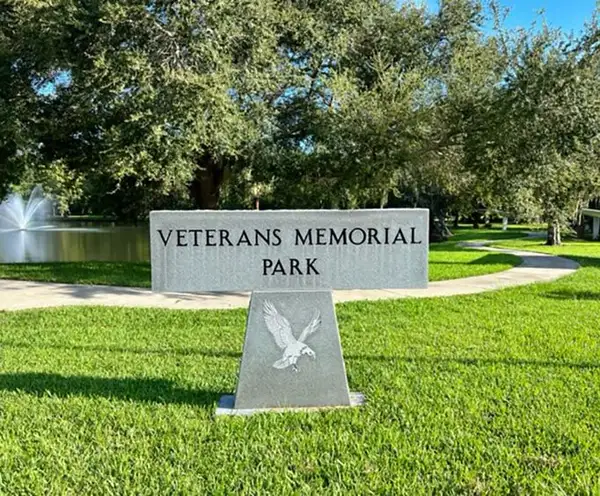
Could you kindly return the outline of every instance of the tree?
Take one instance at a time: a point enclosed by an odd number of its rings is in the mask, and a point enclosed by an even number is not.
[[[388,3],[372,10],[353,31],[349,48],[341,51],[321,79],[322,99],[311,105],[298,105],[292,114],[280,114],[269,159],[262,173],[275,178],[275,194],[285,202],[289,199],[283,192],[295,191],[290,197],[301,198],[310,205],[348,207],[385,205],[389,202],[433,208],[434,216],[443,222],[444,212],[451,200],[467,189],[470,179],[464,168],[464,129],[460,129],[454,122],[467,105],[479,106],[474,97],[468,104],[467,96],[474,85],[492,85],[496,80],[485,74],[496,58],[494,45],[483,42],[481,31],[483,20],[480,2],[444,2],[438,14],[405,2],[398,10]],[[471,86],[459,82],[468,70],[464,63],[471,54],[480,58],[473,65],[481,75],[473,77]],[[477,65],[485,60],[482,69]]]
[[[254,207],[257,196],[266,207],[340,208],[406,206],[430,208],[432,238],[441,239],[449,234],[444,219],[451,213],[469,215],[474,209],[499,210],[518,216],[540,213],[550,226],[550,240],[559,240],[558,226],[598,191],[597,132],[599,122],[597,32],[594,22],[580,39],[565,39],[560,33],[504,31],[502,14],[494,2],[487,11],[479,0],[442,1],[435,12],[415,3],[378,0],[259,1],[238,3],[224,0],[120,0],[82,2],[78,0],[11,0],[0,21],[0,75],[6,83],[0,90],[0,145],[1,189],[43,181],[60,199],[61,208],[133,218],[144,217],[150,209],[180,207]],[[491,33],[484,30],[490,15],[497,28]]]
[[[82,2],[64,0],[39,3],[36,14],[60,40],[55,45],[54,65],[69,73],[70,83],[37,105],[45,120],[37,138],[42,144],[40,161],[65,164],[71,173],[84,178],[82,187],[89,206],[122,204],[118,197],[128,200],[130,209],[120,208],[120,215],[142,214],[154,206],[189,203],[201,208],[216,208],[225,185],[232,175],[245,176],[248,170],[260,168],[263,144],[273,133],[273,126],[287,114],[291,120],[299,107],[321,105],[326,91],[320,86],[337,54],[366,10],[379,8],[379,2],[300,2],[282,3],[271,0],[238,4],[226,1],[189,0]],[[111,202],[102,198],[108,192]]]
[[[548,224],[548,245],[561,244],[560,227],[573,217],[578,207],[600,190],[600,169],[598,165],[598,131],[600,124],[600,96],[597,90],[599,62],[596,42],[597,28],[591,25],[589,34],[581,40],[561,37],[559,33],[545,29],[527,38],[523,33],[518,45],[516,63],[507,77],[507,84],[503,89],[506,105],[506,117],[500,149],[504,152],[508,172],[528,188],[539,203],[543,218]]]
[[[32,26],[30,10],[35,7],[21,2],[9,2],[0,9],[0,82],[0,156],[0,199],[6,195],[11,184],[19,182],[24,170],[35,158],[37,151],[37,145],[32,129],[35,125],[37,114],[37,102],[36,87],[43,83],[41,75],[48,72],[52,64],[44,47],[44,43],[40,43],[44,33],[35,33]]]

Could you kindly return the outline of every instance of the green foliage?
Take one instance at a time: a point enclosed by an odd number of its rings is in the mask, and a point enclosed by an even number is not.
[[[34,263],[0,264],[0,278],[17,280],[81,284],[104,285],[130,287],[151,287],[151,269],[150,262],[57,262],[55,263]]]
[[[502,147],[506,152],[506,170],[528,187],[539,203],[543,219],[550,224],[559,225],[574,217],[578,208],[584,205],[600,191],[600,169],[598,162],[599,144],[597,130],[600,125],[600,98],[597,87],[600,66],[595,44],[590,45],[586,40],[589,36],[596,37],[598,26],[592,23],[582,40],[567,39],[546,29],[535,35],[522,34],[516,41],[518,57],[513,62],[505,90],[505,107],[506,123],[503,130]]]
[[[599,26],[594,19],[577,39],[541,26],[529,31],[505,29],[502,9],[494,2],[485,6],[478,0],[443,1],[436,12],[416,3],[373,0],[279,2],[272,0],[239,3],[228,0],[186,0],[81,2],[73,0],[10,1],[2,13],[0,32],[0,119],[2,130],[0,141],[1,191],[41,181],[59,200],[61,210],[137,219],[157,208],[254,208],[258,198],[262,208],[420,206],[431,208],[433,221],[442,224],[449,213],[468,216],[475,210],[502,211],[517,219],[540,218],[557,225],[575,217],[578,209],[600,192],[597,130],[600,123],[598,39]]]
[[[37,123],[39,102],[34,87],[41,84],[40,74],[51,71],[53,64],[53,58],[39,41],[32,29],[32,15],[40,2],[21,2],[12,0],[3,2],[0,12],[0,192],[0,198],[4,197],[12,183],[18,182],[24,170],[37,162],[38,155],[35,133],[31,131]]]

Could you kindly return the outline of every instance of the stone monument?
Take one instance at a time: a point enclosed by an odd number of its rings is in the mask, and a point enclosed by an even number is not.
[[[252,291],[247,320],[244,345],[236,393],[221,398],[217,414],[245,414],[265,410],[353,406],[362,402],[361,394],[349,392],[332,295],[332,289],[425,288],[428,280],[428,209],[382,209],[349,211],[327,210],[265,211],[154,211],[150,216],[152,276],[153,291],[199,293],[213,291]]]

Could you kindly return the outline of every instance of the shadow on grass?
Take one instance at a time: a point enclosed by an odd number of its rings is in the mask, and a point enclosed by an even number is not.
[[[520,261],[518,258],[511,255],[505,254],[498,253],[494,254],[487,254],[484,256],[475,260],[468,262],[468,265],[487,265],[506,264],[514,260],[517,265]]]
[[[477,230],[469,228],[452,228],[451,231],[454,235],[447,240],[453,242],[465,241],[488,240],[506,240],[527,237],[527,229],[521,230],[505,231],[493,229],[481,229]]]
[[[85,352],[116,353],[129,353],[142,355],[181,356],[187,356],[196,355],[213,358],[241,358],[241,352],[237,352],[221,350],[216,350],[193,348],[136,348],[117,346],[74,345],[38,344],[20,342],[2,341],[0,346],[24,349],[40,349],[49,350]]]
[[[524,366],[581,368],[600,368],[600,362],[576,362],[578,363],[543,360],[516,359],[510,358],[484,358],[414,357],[387,355],[372,355],[347,353],[343,355],[346,360],[371,361],[398,361],[411,363],[450,364],[458,364],[478,366],[495,365]],[[201,356],[210,358],[231,359],[239,360],[242,356],[241,352],[235,351],[194,348],[163,349],[159,348],[131,348],[115,346],[71,345],[36,344],[6,341],[0,342],[0,346],[27,349],[46,349],[62,351],[66,351],[112,353],[129,353],[143,355],[176,356]],[[595,294],[588,298],[600,300],[600,294]],[[0,374],[0,389],[3,387]]]
[[[600,256],[597,257],[583,256],[575,254],[561,254],[557,256],[560,256],[574,260],[584,267],[595,267],[600,268]],[[599,253],[600,251],[600,243],[599,245]]]
[[[493,246],[495,248],[499,248],[503,250],[511,250],[527,252],[532,256],[539,255],[549,255],[563,258],[575,261],[583,267],[596,267],[600,268],[600,243],[598,243],[598,256],[596,257],[585,254],[579,254],[576,252],[569,252],[568,250],[570,246],[567,244],[563,245],[564,250],[558,249],[554,251],[546,251],[547,246],[544,242],[537,244],[531,244],[520,246],[508,246],[500,244]]]
[[[487,254],[476,259],[464,262],[452,261],[435,261],[437,260],[430,261],[430,265],[488,265],[509,264],[514,265],[519,263],[520,259],[509,254],[499,253],[492,254]],[[462,250],[467,251],[473,252],[472,250]],[[478,254],[482,253],[480,250]]]
[[[134,378],[108,378],[89,376],[64,376],[56,374],[40,373],[10,373],[0,375],[0,390],[11,391],[18,391],[39,396],[49,394],[61,397],[79,396],[100,397],[148,403],[177,404],[186,404],[200,406],[214,406],[222,393],[208,390],[189,390],[176,387],[172,381],[160,379]]]
[[[600,292],[590,291],[561,290],[556,290],[558,291],[554,291],[543,293],[546,298],[554,299],[567,300],[581,300],[596,301],[600,301]]]
[[[453,242],[444,242],[437,244],[433,244],[435,243],[430,244],[429,251],[432,252],[475,252],[478,250],[472,250]]]
[[[600,368],[600,362],[565,362],[545,360],[519,359],[505,358],[507,359],[461,358],[429,357],[405,357],[401,356],[369,355],[349,354],[344,357],[349,360],[380,361],[394,362],[395,361],[411,363],[438,364],[457,364],[473,366],[503,365],[510,366],[552,367],[559,368],[592,369]]]

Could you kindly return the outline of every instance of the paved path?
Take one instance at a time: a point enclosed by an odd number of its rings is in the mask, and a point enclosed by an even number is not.
[[[154,307],[176,309],[223,309],[247,307],[248,303],[249,293],[207,293],[195,295],[189,294],[156,294],[147,289],[119,287],[46,283],[7,280],[0,280],[0,310],[17,310],[21,309],[79,305],[94,305],[136,307]],[[471,248],[516,255],[522,259],[521,265],[499,273],[430,283],[428,289],[386,290],[355,290],[334,291],[334,298],[336,302],[389,299],[409,297],[436,297],[471,294],[539,282],[549,282],[570,274],[578,269],[579,265],[572,260],[545,254],[509,249],[500,249],[485,246],[486,242],[471,242],[462,244]]]

